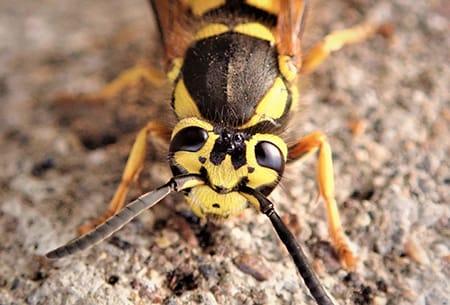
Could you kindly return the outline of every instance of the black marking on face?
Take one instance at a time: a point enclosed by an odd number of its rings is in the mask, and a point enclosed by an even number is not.
[[[227,151],[221,151],[220,148],[222,147],[216,140],[216,142],[210,155],[210,160],[214,165],[218,165],[222,163],[222,162],[225,158],[227,153],[225,152]]]
[[[236,187],[235,188],[236,191],[240,191],[243,187],[247,186],[247,185],[249,181],[248,177],[243,177]]]
[[[220,186],[214,185],[213,188],[216,192],[221,194],[226,193],[227,193],[228,190],[226,189],[222,186]]]
[[[187,174],[188,172],[183,168],[174,164],[173,164],[170,166],[173,176],[178,176],[183,174]]]
[[[224,129],[215,131],[219,136],[216,140],[210,155],[210,161],[215,165],[220,165],[225,158],[227,154],[231,156],[231,160],[233,167],[237,170],[242,166],[246,164],[246,145],[245,140],[249,137],[241,132],[237,132],[224,128]]]
[[[199,171],[200,176],[202,177],[204,181],[209,181],[209,176],[207,171],[205,167],[203,166],[202,165]]]
[[[262,186],[256,189],[264,195],[266,196],[270,195],[270,194],[274,189],[276,185],[277,184],[273,185],[268,185]]]
[[[206,158],[202,156],[201,155],[198,159],[200,163],[204,164],[206,162],[207,158]]]
[[[215,208],[220,209],[220,204],[219,203],[215,203],[211,206]]]
[[[248,173],[253,173],[255,170],[255,168],[250,166],[248,168]]]

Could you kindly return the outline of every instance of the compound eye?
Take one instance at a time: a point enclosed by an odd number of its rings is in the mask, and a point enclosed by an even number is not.
[[[170,149],[169,147],[170,152],[183,151],[195,152],[201,149],[208,138],[208,134],[203,128],[193,126],[185,128],[178,132],[172,140],[170,144]]]
[[[284,158],[280,150],[277,146],[270,142],[264,141],[260,141],[255,147],[255,151],[256,159],[258,164],[265,167],[270,168],[281,174],[284,168]]]

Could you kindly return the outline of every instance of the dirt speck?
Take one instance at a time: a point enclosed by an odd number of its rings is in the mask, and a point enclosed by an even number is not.
[[[271,270],[263,260],[259,257],[246,253],[236,256],[233,261],[238,268],[243,272],[250,275],[259,281],[264,281],[269,278],[271,274]]]

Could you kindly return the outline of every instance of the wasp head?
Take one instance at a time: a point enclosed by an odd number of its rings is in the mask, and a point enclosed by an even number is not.
[[[287,154],[287,147],[283,140],[275,135],[267,133],[253,133],[243,130],[220,126],[215,126],[197,118],[188,118],[180,121],[175,127],[172,135],[169,153],[170,164],[174,175],[187,174],[200,174],[205,180],[207,191],[209,195],[204,197],[217,196],[214,194],[224,194],[239,193],[240,188],[247,187],[258,190],[265,194],[269,194],[278,183],[283,172]],[[203,198],[202,201],[208,201],[210,198]]]

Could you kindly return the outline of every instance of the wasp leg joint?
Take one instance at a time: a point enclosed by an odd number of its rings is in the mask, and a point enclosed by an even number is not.
[[[79,227],[78,231],[80,234],[84,234],[90,231],[97,226],[122,209],[129,191],[132,183],[138,179],[140,171],[142,170],[145,159],[147,149],[147,142],[150,135],[164,140],[168,143],[170,135],[170,131],[166,126],[159,122],[151,121],[143,128],[139,132],[133,145],[122,176],[121,181],[111,201],[110,201],[108,209],[100,216]]]
[[[348,269],[356,268],[357,258],[350,247],[350,243],[343,230],[335,197],[335,188],[331,149],[326,137],[322,132],[316,131],[302,138],[295,144],[289,148],[289,159],[295,160],[318,150],[317,173],[317,180],[321,197],[325,200],[327,215],[330,237],[344,267]]]

